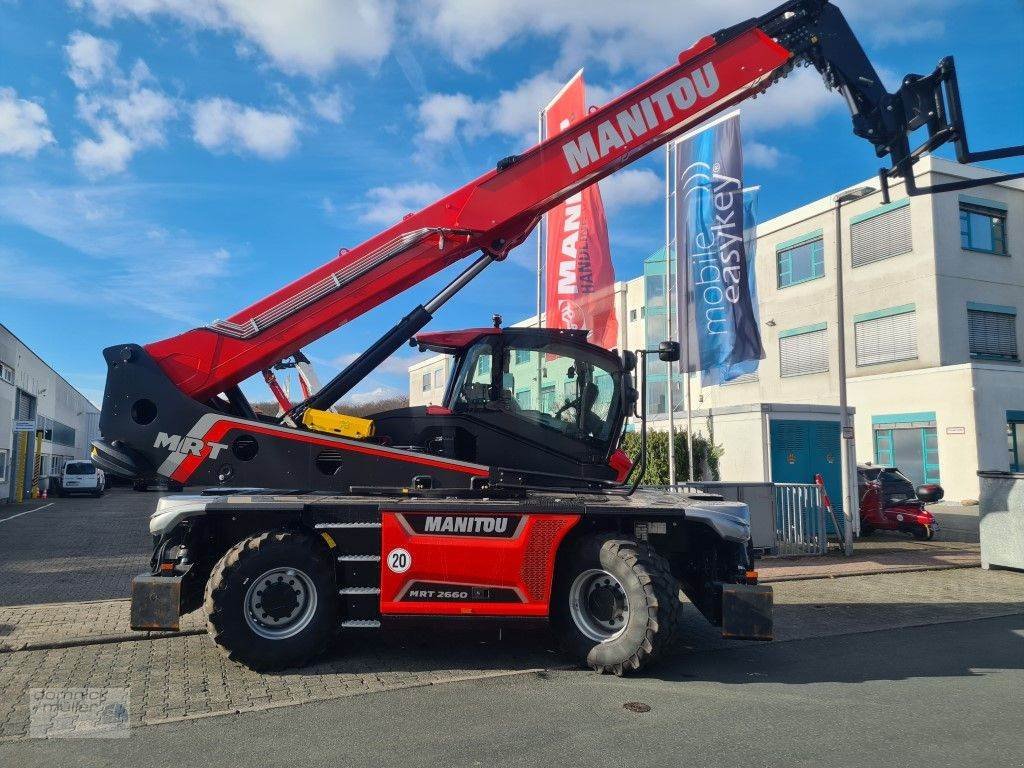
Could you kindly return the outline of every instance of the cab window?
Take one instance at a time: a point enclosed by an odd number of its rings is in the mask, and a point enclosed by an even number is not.
[[[618,416],[618,384],[610,363],[587,351],[559,343],[533,347],[511,344],[497,347],[488,341],[479,343],[468,352],[453,392],[453,407],[457,410],[479,408],[504,411],[524,421],[574,438],[607,443]],[[500,353],[500,369],[496,372],[491,369]]]

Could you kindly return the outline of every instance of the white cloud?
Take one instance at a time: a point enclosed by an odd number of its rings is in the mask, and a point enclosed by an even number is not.
[[[756,98],[743,102],[741,108],[744,130],[767,131],[790,126],[802,127],[812,125],[829,111],[841,111],[846,109],[843,99],[837,94],[826,90],[821,76],[815,69],[801,68],[790,73],[788,77],[775,84]]]
[[[65,49],[69,64],[69,76],[81,91],[75,99],[78,117],[95,133],[95,137],[81,139],[75,144],[74,155],[76,164],[83,173],[93,178],[124,172],[135,154],[147,147],[164,145],[166,138],[167,123],[178,113],[175,102],[155,87],[155,79],[144,61],[136,60],[126,78],[117,63],[118,45],[76,30],[70,37]]]
[[[176,112],[174,103],[162,93],[146,88],[142,88],[129,93],[126,97],[109,101],[109,106],[120,123],[136,143],[141,145],[160,144],[164,142],[164,125]]]
[[[619,0],[518,0],[512,3],[507,0],[423,0],[411,13],[418,32],[454,61],[467,68],[509,44],[532,36],[551,39],[558,45],[560,71],[567,72],[589,61],[599,61],[614,71],[629,68],[652,72],[672,62],[676,54],[690,43],[727,26],[764,13],[770,5],[763,0],[734,0],[728,4],[717,0],[689,0],[681,12],[678,0],[651,0],[625,5]],[[905,0],[896,4],[888,0],[840,0],[839,4],[850,19],[855,32],[866,42],[887,44],[927,38],[943,32],[942,22],[935,19],[937,9],[966,4],[970,0]]]
[[[728,5],[725,13],[720,0],[691,0],[683,13],[675,0],[649,0],[624,7],[618,0],[520,0],[512,4],[504,0],[428,0],[418,5],[414,17],[418,30],[460,65],[469,66],[513,41],[531,35],[553,38],[559,43],[561,62],[578,66],[588,60],[599,60],[615,71],[626,66],[652,70],[669,63],[686,44],[729,24],[748,18],[764,11],[764,0],[739,0]]]
[[[356,405],[365,405],[387,399],[402,397],[406,397],[407,393],[405,391],[389,386],[379,386],[371,390],[349,393],[342,401],[343,403],[347,402]]]
[[[265,159],[279,159],[285,157],[297,146],[300,123],[295,117],[278,112],[262,111],[252,107],[245,106],[226,98],[213,98],[199,101],[193,109],[193,137],[200,145],[212,151],[246,151]]]
[[[783,153],[776,147],[755,141],[744,142],[743,155],[745,164],[755,167],[770,169],[777,167],[783,157]]]
[[[422,100],[418,108],[418,115],[423,128],[421,135],[423,139],[430,142],[443,143],[449,142],[454,138],[456,131],[460,126],[473,121],[475,116],[481,114],[482,110],[474,101],[464,94],[430,94]]]
[[[107,121],[96,124],[98,139],[82,139],[76,145],[74,151],[76,165],[89,176],[96,177],[118,173],[125,170],[136,149],[131,140]]]
[[[72,0],[73,5],[90,9],[99,23],[108,23],[115,18],[133,17],[148,21],[160,16],[174,19],[190,26],[238,34],[250,43],[258,47],[279,67],[287,72],[321,76],[341,63],[377,65],[389,51],[394,40],[395,4],[392,0],[291,0],[286,3],[279,0]]]
[[[619,171],[604,179],[600,183],[601,197],[608,212],[632,205],[643,205],[664,198],[664,180],[651,170],[627,168]]]
[[[419,104],[420,139],[426,143],[441,144],[450,143],[456,135],[472,140],[491,135],[505,135],[517,142],[517,148],[526,148],[536,143],[538,111],[563,87],[565,81],[548,73],[541,73],[525,80],[489,99],[474,100],[463,94],[429,94]],[[798,69],[755,99],[743,103],[743,128],[754,131],[767,131],[789,126],[809,126],[829,111],[844,109],[843,99],[825,89],[820,75],[813,69]],[[588,106],[601,106],[623,92],[627,88],[587,84]]]
[[[511,137],[516,140],[520,149],[536,144],[538,112],[563,87],[564,82],[546,72],[522,81],[512,88],[504,90],[492,99],[474,100],[463,94],[428,94],[419,104],[418,115],[422,128],[420,138],[427,142],[439,144],[450,142],[458,132],[470,140],[494,134]]]
[[[339,89],[335,89],[332,91],[315,93],[310,95],[309,99],[311,107],[316,115],[332,123],[340,123],[349,111],[349,104]]]
[[[26,157],[33,157],[45,146],[55,142],[53,134],[49,127],[46,112],[38,103],[17,97],[15,90],[11,88],[0,88],[0,155],[16,155]]]
[[[116,73],[116,61],[119,47],[116,43],[102,39],[81,31],[71,32],[68,43],[64,49],[69,62],[68,75],[78,89],[90,88]]]
[[[444,195],[444,191],[438,185],[431,183],[407,183],[389,187],[382,186],[370,189],[367,193],[367,201],[358,207],[361,211],[359,218],[361,222],[370,224],[391,225],[396,223],[406,214],[417,211]]]

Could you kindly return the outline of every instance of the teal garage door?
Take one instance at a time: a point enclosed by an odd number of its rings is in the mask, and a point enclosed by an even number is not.
[[[916,485],[941,482],[935,418],[934,411],[908,414],[892,414],[873,417],[875,462],[880,466],[896,466]]]
[[[837,518],[843,521],[843,504],[841,482],[840,421],[772,420],[770,424],[771,462],[772,482],[797,483],[814,483],[816,474],[821,474],[824,480],[826,492],[832,502]],[[829,534],[837,533],[830,518],[826,513],[826,524]]]

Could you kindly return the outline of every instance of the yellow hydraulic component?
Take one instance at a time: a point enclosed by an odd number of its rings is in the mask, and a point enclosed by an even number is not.
[[[373,435],[374,427],[372,420],[365,419],[358,417],[309,408],[304,411],[301,422],[310,430],[354,439],[364,439]]]

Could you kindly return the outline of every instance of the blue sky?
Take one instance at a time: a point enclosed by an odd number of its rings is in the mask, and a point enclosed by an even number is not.
[[[113,343],[154,341],[232,313],[491,167],[496,159],[527,147],[535,131],[537,111],[575,70],[584,66],[591,102],[597,105],[664,68],[698,37],[771,8],[766,0],[655,0],[627,5],[613,0],[422,0],[416,3],[246,0],[0,0],[0,320],[98,404],[105,374],[100,351]],[[945,54],[956,55],[973,144],[978,148],[1024,141],[1024,5],[1018,0],[858,0],[839,3],[891,88],[905,72],[927,72]],[[841,97],[825,91],[816,73],[803,69],[754,102],[744,113],[747,182],[762,185],[761,216],[771,216],[873,175],[879,166],[869,146],[853,136]],[[614,261],[620,280],[639,275],[642,260],[663,241],[662,155],[657,153],[607,181],[604,189]],[[494,311],[514,321],[534,307],[533,243],[528,241],[508,262],[493,267],[438,314],[434,329],[486,324]],[[326,378],[448,278],[445,272],[306,349]],[[408,352],[400,353],[363,384],[357,397],[404,389]],[[266,399],[262,380],[245,384],[251,395]]]

